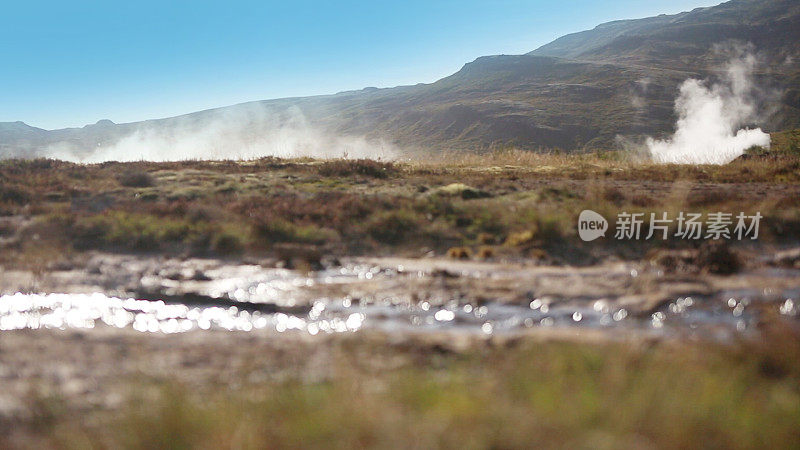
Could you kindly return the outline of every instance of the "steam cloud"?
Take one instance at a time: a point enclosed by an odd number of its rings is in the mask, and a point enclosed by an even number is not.
[[[688,79],[682,83],[675,107],[679,117],[674,135],[665,140],[657,140],[648,137],[646,144],[654,161],[664,163],[725,164],[743,154],[745,150],[753,146],[770,147],[770,136],[759,128],[749,129],[741,127],[758,119],[755,103],[756,90],[752,78],[753,70],[756,64],[756,57],[750,52],[741,52],[727,63],[722,80],[709,86],[707,81]]]
[[[299,109],[295,107],[279,110],[258,105],[239,105],[225,110],[205,112],[192,116],[170,119],[168,123],[146,122],[130,133],[124,136],[90,149],[67,142],[61,142],[48,146],[46,153],[49,157],[76,162],[89,163],[108,161],[168,161],[194,159],[210,160],[215,159],[252,159],[266,156],[332,158],[341,157],[383,159],[393,159],[399,156],[398,149],[380,140],[369,140],[363,136],[343,135],[327,132],[311,125]]]

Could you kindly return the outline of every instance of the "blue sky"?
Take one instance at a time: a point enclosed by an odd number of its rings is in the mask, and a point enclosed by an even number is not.
[[[483,55],[526,53],[564,34],[590,28],[604,21],[673,13],[719,2],[698,0],[524,1],[351,1],[329,2],[298,0],[290,2],[244,1],[211,2],[207,1],[21,1],[2,0],[0,31],[0,122],[20,120],[47,129],[84,125],[105,118],[119,123],[169,116],[253,100],[332,93],[371,86],[384,87],[433,81],[457,71],[463,64]]]

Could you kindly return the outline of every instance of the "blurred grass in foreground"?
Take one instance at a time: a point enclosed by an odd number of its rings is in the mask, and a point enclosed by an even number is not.
[[[523,341],[511,346],[481,347],[465,354],[453,353],[435,346],[420,354],[420,348],[401,348],[354,339],[335,345],[335,375],[326,381],[302,382],[299,376],[276,381],[197,387],[145,383],[133,387],[132,400],[120,411],[90,419],[66,412],[52,399],[41,411],[30,436],[36,444],[64,448],[116,447],[137,448],[356,448],[503,448],[558,447],[581,448],[796,448],[800,443],[800,338],[796,328],[765,332],[763,340],[740,342],[730,345],[683,342],[572,343]],[[392,352],[413,354],[401,367],[376,367],[370,355],[388,355]]]

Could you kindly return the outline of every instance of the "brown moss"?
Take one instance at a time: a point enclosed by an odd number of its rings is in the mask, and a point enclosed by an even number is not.
[[[511,247],[521,246],[531,244],[535,240],[537,233],[536,227],[534,227],[529,229],[509,234],[504,244]]]
[[[449,258],[454,259],[467,259],[471,258],[472,254],[471,249],[464,247],[453,247],[448,250],[447,254]]]
[[[477,258],[485,260],[493,258],[495,256],[495,252],[493,248],[488,246],[483,246],[478,249],[477,256]]]

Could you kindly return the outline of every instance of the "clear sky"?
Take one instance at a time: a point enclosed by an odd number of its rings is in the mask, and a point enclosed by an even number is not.
[[[256,1],[131,1],[2,0],[0,19],[0,122],[21,120],[46,129],[83,125],[107,118],[119,123],[171,116],[209,108],[262,99],[323,94],[372,86],[383,87],[434,81],[460,69],[464,64],[482,55],[526,53],[562,35],[594,27],[609,20],[644,17],[712,5],[720,1],[686,0],[585,0],[417,1],[347,1],[332,2],[297,0],[288,2]]]

